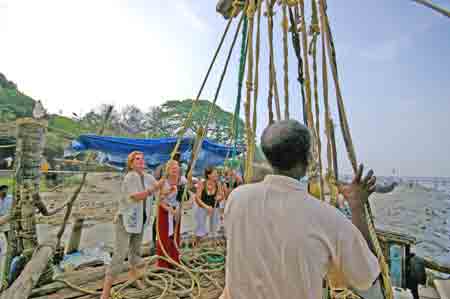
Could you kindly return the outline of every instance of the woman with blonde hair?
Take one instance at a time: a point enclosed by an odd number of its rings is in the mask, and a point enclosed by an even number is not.
[[[180,245],[181,214],[180,211],[181,201],[178,200],[182,191],[182,187],[186,182],[185,178],[180,176],[180,167],[178,162],[174,160],[170,160],[166,165],[165,178],[165,182],[159,194],[158,218],[157,223],[157,229],[158,231],[156,251],[157,256],[160,256],[168,258],[173,262],[180,263],[179,258],[180,254],[178,249]],[[164,259],[157,259],[157,267],[170,268],[171,264]]]
[[[114,252],[111,263],[106,269],[104,285],[101,299],[108,299],[115,277],[120,273],[120,265],[125,259],[127,252],[130,266],[129,275],[129,280],[136,280],[135,286],[140,289],[146,287],[138,279],[140,275],[138,268],[144,266],[141,260],[140,254],[140,250],[145,226],[149,224],[151,216],[151,208],[154,194],[160,190],[164,184],[164,179],[156,181],[153,176],[145,172],[145,166],[144,155],[142,152],[134,151],[128,155],[127,168],[127,172],[123,180],[121,187],[122,196],[119,202],[119,206],[118,211],[114,219],[115,229],[115,239]]]

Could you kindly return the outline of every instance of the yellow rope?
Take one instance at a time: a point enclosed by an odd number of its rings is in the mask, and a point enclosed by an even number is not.
[[[337,174],[337,169],[334,169],[333,161],[334,157],[332,150],[332,139],[331,128],[332,122],[330,112],[328,97],[328,74],[326,58],[326,52],[325,48],[326,38],[326,34],[321,34],[322,70],[322,83],[324,104],[325,122],[325,126],[327,142],[327,168],[326,177],[327,183],[330,189],[330,203],[333,207],[337,205],[337,192],[332,192],[331,188],[334,188],[336,182]],[[320,27],[324,29],[323,18],[319,18],[321,23]]]
[[[311,80],[309,70],[308,49],[309,49],[308,45],[305,15],[304,2],[299,0],[300,16],[300,22],[301,20],[300,28],[302,35],[303,57],[305,79],[306,101],[306,105],[307,125],[313,137],[312,152],[308,170],[308,176],[313,179],[317,177],[317,156],[318,158],[317,148],[316,144],[317,140],[320,136],[316,136],[314,125],[314,118],[312,110]]]
[[[313,12],[311,26],[311,32],[313,36],[311,43],[311,47],[309,53],[313,59],[313,70],[314,90],[315,110],[316,117],[315,122],[315,129],[317,138],[315,143],[316,147],[318,163],[318,168],[320,200],[324,201],[324,184],[322,168],[321,148],[320,127],[320,115],[319,104],[318,91],[317,68],[317,38],[320,32],[318,26],[317,9],[316,5],[315,0],[312,0],[312,8]]]
[[[432,3],[431,1],[425,0],[411,0],[417,3],[421,4],[434,10],[440,13],[445,16],[450,18],[450,11],[441,7],[437,5]]]
[[[184,136],[192,121],[194,109],[195,109],[198,102],[208,79],[211,71],[219,54],[223,44],[232,22],[234,18],[230,18],[228,21],[218,46],[215,52],[212,60],[209,66],[200,88],[194,101],[190,111],[184,122],[180,131],[178,135],[178,139],[176,144],[171,154],[171,159],[173,159],[174,155],[177,153],[183,137]],[[237,11],[238,11],[242,1],[234,0],[233,3],[233,8],[232,15],[234,16]]]
[[[199,130],[197,135],[198,139],[198,143],[197,147],[194,151],[190,172],[188,174],[188,188],[185,188],[185,191],[183,195],[183,200],[187,195],[187,190],[191,186],[192,182],[192,173],[195,168],[195,166],[201,147],[201,145],[207,133],[207,130],[209,123],[213,116],[215,111],[215,105],[227,70],[234,46],[236,42],[239,31],[243,21],[243,14],[239,22],[231,45],[221,77],[215,95],[213,102],[210,105],[207,118],[206,117],[205,123],[201,130]],[[197,278],[187,267],[182,264],[177,262],[170,257],[167,252],[162,243],[159,244],[163,252],[165,258],[172,264],[180,268],[187,273],[191,277],[193,285],[198,285],[198,294],[193,298],[199,298],[201,295],[201,287],[200,283]],[[172,157],[177,150],[177,147],[182,139],[179,139],[175,148],[172,154]],[[159,234],[159,228],[157,224],[156,229],[158,240],[161,240]],[[159,207],[160,200],[157,196],[156,206]],[[158,213],[157,212],[156,221],[158,221]],[[191,112],[194,111],[192,107]],[[194,101],[193,105],[196,103]]]
[[[328,20],[324,0],[320,0],[320,8],[323,27],[322,32],[326,35],[327,41],[327,48],[330,65],[332,72],[335,85],[337,99],[342,131],[349,159],[356,174],[357,168],[357,164],[355,151],[353,146],[343,103],[343,101],[338,80],[335,52],[334,48]],[[392,287],[390,279],[389,269],[387,265],[379,242],[376,233],[372,215],[370,208],[370,204],[368,201],[364,203],[363,202],[365,215],[368,226],[370,238],[381,268],[381,281],[383,293],[386,299],[393,299]]]
[[[288,37],[287,39],[289,26],[287,14],[287,0],[283,0],[282,3],[282,9],[283,19],[282,23],[283,35],[283,40],[284,62],[284,82],[285,104],[285,116],[284,114],[285,119],[289,119],[289,88],[288,65]]]
[[[250,118],[251,96],[253,85],[253,32],[254,26],[255,4],[255,0],[250,0],[249,5],[247,9],[247,15],[249,27],[248,26],[247,55],[247,70],[246,93],[246,100],[244,105],[245,111],[245,116],[247,152],[246,158],[245,171],[245,181],[250,182],[252,175],[253,149],[254,139],[252,126]]]
[[[303,0],[299,1],[300,13],[300,20],[301,22],[300,27],[302,35],[303,57],[305,80],[306,102],[307,118],[308,126],[313,133],[313,122],[311,93],[311,89],[309,69],[308,54],[307,56],[308,45],[306,27],[304,4]]]
[[[253,136],[256,136],[257,118],[257,101],[258,97],[259,77],[259,70],[260,48],[260,28],[262,8],[262,1],[258,1],[257,8],[258,13],[257,18],[257,35],[256,39],[255,62],[255,73],[254,82],[253,105],[253,109],[252,132]]]
[[[269,50],[269,83],[268,102],[269,120],[269,124],[274,122],[272,102],[274,88],[276,93],[275,101],[277,104],[277,100],[278,92],[276,86],[276,78],[274,62],[274,58],[273,35],[273,6],[270,2],[270,0],[265,0],[267,12],[266,11],[268,26]],[[277,119],[280,120],[281,117],[279,109],[277,105],[276,111],[277,115]]]

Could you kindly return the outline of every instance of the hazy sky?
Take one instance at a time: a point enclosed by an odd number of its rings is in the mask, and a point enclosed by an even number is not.
[[[145,1],[141,0],[0,0],[0,70],[24,92],[36,99],[41,99],[50,112],[85,113],[102,103],[112,103],[119,107],[132,103],[144,110],[168,100],[194,97],[198,89],[225,25],[225,20],[215,12],[216,1],[208,0]],[[450,116],[450,20],[408,0],[349,0],[343,1],[329,0],[329,14],[335,39],[342,88],[358,158],[381,175],[390,175],[393,168],[398,169],[401,175],[424,176],[450,176]],[[258,111],[258,133],[267,125],[267,36],[264,28],[262,38],[261,81]],[[218,104],[231,112],[235,106],[239,54],[237,48],[228,72]],[[296,61],[290,48],[290,96],[291,116],[301,119],[301,100],[296,79]],[[282,51],[280,22],[276,19],[276,59],[279,87],[282,91]],[[202,98],[212,98],[225,56],[224,51]],[[341,168],[349,169],[344,147],[339,143]],[[436,4],[450,9],[449,0],[434,0]],[[334,89],[330,89],[330,99],[335,107]],[[231,38],[230,34],[225,45],[228,50]],[[335,111],[332,116],[338,121]]]

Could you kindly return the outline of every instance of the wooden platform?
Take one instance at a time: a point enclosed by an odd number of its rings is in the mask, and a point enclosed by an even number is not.
[[[439,295],[441,299],[450,299],[450,280],[434,280],[434,284]]]

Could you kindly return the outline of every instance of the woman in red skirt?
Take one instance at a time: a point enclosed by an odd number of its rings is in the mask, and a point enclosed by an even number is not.
[[[179,258],[180,254],[178,249],[180,245],[180,229],[181,225],[180,204],[177,200],[177,194],[179,191],[177,187],[180,179],[180,168],[178,162],[171,159],[167,164],[167,174],[163,188],[159,195],[158,218],[157,226],[158,232],[156,252],[157,256],[167,257],[179,264]],[[168,268],[173,268],[172,264],[162,259],[157,259],[157,267]]]

